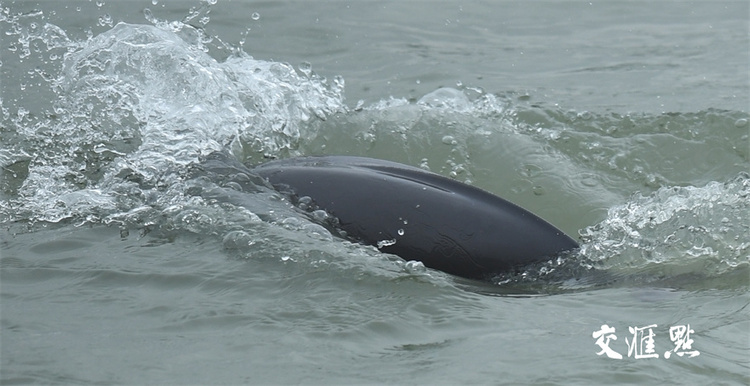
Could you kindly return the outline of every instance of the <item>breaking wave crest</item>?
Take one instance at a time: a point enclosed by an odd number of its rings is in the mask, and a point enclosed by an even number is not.
[[[581,231],[582,243],[581,253],[594,267],[612,272],[621,270],[646,272],[653,276],[674,277],[685,274],[696,274],[708,277],[719,277],[740,268],[747,271],[750,261],[750,241],[747,237],[750,232],[750,175],[743,173],[727,183],[712,182],[702,187],[680,187],[662,188],[648,196],[636,195],[629,203],[611,208],[606,219],[600,223]]]
[[[167,191],[180,181],[175,175],[184,166],[197,162],[202,155],[229,148],[240,158],[259,159],[293,154],[301,137],[300,124],[343,110],[343,79],[336,78],[331,84],[313,73],[298,73],[288,64],[256,60],[246,55],[233,56],[220,63],[204,52],[198,30],[182,24],[177,30],[166,30],[151,26],[120,23],[110,30],[83,43],[68,41],[70,47],[59,74],[50,81],[59,98],[45,116],[30,117],[22,111],[4,128],[22,140],[10,142],[0,155],[3,167],[11,173],[4,179],[10,196],[19,196],[3,209],[3,221],[23,218],[39,221],[55,222],[72,217],[100,216],[123,208],[120,201],[122,194],[132,196],[132,182],[143,196],[155,188]]]
[[[520,271],[496,277],[494,282],[522,289],[530,287],[551,292],[586,289],[606,285],[654,285],[679,288],[742,288],[748,286],[747,277],[750,272],[750,242],[747,237],[750,232],[750,175],[743,173],[726,183],[712,182],[702,187],[664,187],[649,195],[635,194],[627,203],[611,207],[605,220],[580,231],[581,243],[580,250]]]

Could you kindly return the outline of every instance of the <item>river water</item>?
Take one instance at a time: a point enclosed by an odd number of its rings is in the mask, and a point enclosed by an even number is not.
[[[0,133],[0,379],[3,384],[699,384],[747,384],[750,380],[750,174],[749,6],[747,2],[470,2],[448,1],[366,2],[129,1],[6,1],[0,5],[1,114]],[[580,241],[581,250],[483,282],[460,279],[336,237],[282,197],[251,182],[241,186],[202,172],[200,160],[213,151],[225,151],[248,165],[299,155],[344,154],[382,158],[420,167],[481,187],[528,209]]]

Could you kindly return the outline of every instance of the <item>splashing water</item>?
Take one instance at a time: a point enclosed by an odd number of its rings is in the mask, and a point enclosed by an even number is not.
[[[662,188],[650,196],[636,195],[628,204],[612,207],[605,221],[581,231],[582,240],[581,255],[589,259],[596,268],[613,271],[619,269],[636,270],[654,270],[665,276],[676,276],[684,273],[697,272],[707,276],[719,276],[741,266],[747,267],[750,262],[750,243],[746,236],[750,233],[750,175],[744,173],[726,183],[712,182],[703,187],[682,187]]]
[[[299,76],[290,65],[255,60],[246,55],[233,56],[221,64],[206,54],[199,31],[184,24],[176,31],[156,27],[119,23],[112,29],[83,43],[73,42],[58,33],[51,37],[47,31],[33,37],[68,49],[59,75],[50,82],[59,98],[48,117],[29,122],[23,112],[8,128],[25,141],[10,141],[0,156],[4,168],[20,168],[22,185],[16,187],[19,199],[2,210],[5,221],[20,218],[53,222],[79,215],[93,219],[119,209],[132,209],[130,198],[149,195],[145,190],[175,185],[180,179],[172,173],[178,168],[198,161],[199,156],[230,147],[238,157],[249,159],[293,154],[301,137],[300,124],[345,109],[342,96],[343,81],[338,79],[332,87],[317,76]],[[134,182],[141,193],[122,200],[123,181]],[[19,33],[23,42],[33,39]]]

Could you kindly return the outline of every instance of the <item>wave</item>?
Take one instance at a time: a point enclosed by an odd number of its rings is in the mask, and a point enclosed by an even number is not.
[[[176,232],[209,234],[221,239],[228,254],[246,257],[269,256],[284,262],[328,261],[342,269],[363,269],[379,259],[383,274],[390,277],[397,272],[420,275],[424,270],[368,248],[341,241],[315,219],[290,205],[260,181],[230,171],[227,178],[208,174],[199,166],[212,151],[228,151],[240,162],[254,165],[268,159],[315,154],[348,154],[382,158],[422,167],[483,188],[527,208],[571,234],[580,233],[583,243],[579,253],[497,279],[495,284],[522,286],[531,281],[533,288],[587,288],[603,281],[633,282],[692,276],[713,279],[748,271],[748,175],[743,173],[750,164],[747,143],[748,113],[715,109],[690,113],[641,114],[637,113],[570,111],[523,92],[489,93],[477,87],[442,88],[412,101],[394,96],[371,104],[347,105],[344,96],[345,82],[340,76],[328,79],[315,73],[307,62],[300,66],[255,59],[238,49],[222,62],[209,55],[204,31],[179,22],[138,25],[120,23],[104,33],[81,41],[70,39],[62,29],[48,23],[31,28],[30,16],[4,16],[1,22],[11,25],[19,59],[46,57],[31,77],[48,86],[38,89],[47,104],[16,106],[14,111],[3,105],[0,216],[0,222],[101,224],[165,235]],[[360,263],[348,263],[352,255],[361,257]]]
[[[609,211],[607,219],[596,225],[581,231],[582,241],[581,256],[587,259],[594,268],[614,274],[624,272],[626,276],[635,272],[655,278],[709,278],[726,279],[731,275],[741,272],[747,274],[750,267],[750,243],[746,237],[750,231],[750,175],[743,173],[725,183],[713,182],[701,187],[676,187],[662,188],[648,196],[636,195],[626,204],[613,207]],[[746,276],[735,276],[724,285],[747,285]]]
[[[494,282],[521,288],[531,287],[551,292],[587,289],[616,285],[629,286],[651,285],[672,288],[702,289],[707,288],[747,288],[750,269],[750,244],[746,236],[750,230],[750,174],[741,173],[733,179],[725,183],[712,182],[700,187],[664,187],[649,195],[635,194],[627,203],[611,207],[605,220],[580,230],[581,244],[580,250],[522,271],[498,276]]]

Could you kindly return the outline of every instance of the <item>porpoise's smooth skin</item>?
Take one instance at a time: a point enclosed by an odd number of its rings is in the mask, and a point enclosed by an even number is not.
[[[266,178],[278,191],[290,195],[294,201],[306,196],[311,198],[317,206],[338,219],[340,229],[354,240],[379,247],[381,251],[397,255],[404,259],[421,261],[425,266],[466,278],[482,279],[526,265],[544,260],[579,246],[575,241],[547,222],[522,208],[478,188],[417,168],[388,161],[353,156],[321,156],[296,158],[274,161],[253,168],[252,172]]]

